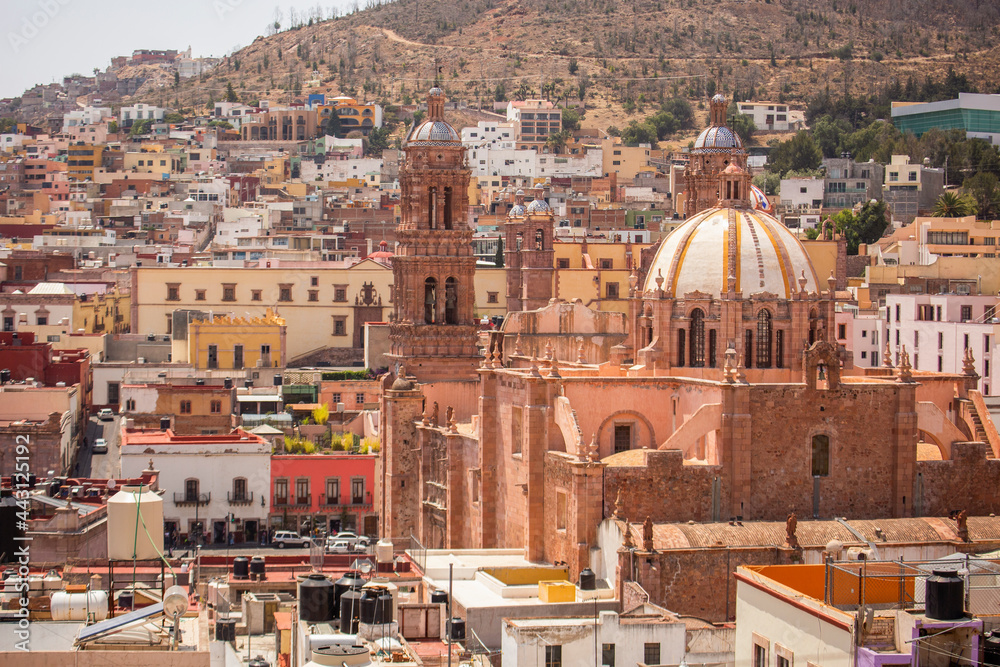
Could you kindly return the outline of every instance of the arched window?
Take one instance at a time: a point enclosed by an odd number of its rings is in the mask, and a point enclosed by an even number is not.
[[[680,328],[677,332],[677,366],[682,368],[685,364],[685,342],[686,330]]]
[[[771,354],[773,333],[772,332],[772,320],[770,312],[763,308],[758,314],[757,321],[757,357],[756,364],[757,368],[770,368],[772,364],[772,358]]]
[[[436,229],[437,221],[437,188],[432,187],[428,189],[428,211],[429,229]]]
[[[445,306],[445,324],[458,324],[457,298],[458,288],[458,282],[453,276],[446,279]]]
[[[436,292],[436,281],[432,276],[425,280],[424,307],[424,321],[427,325],[436,323],[436,303],[437,299]]]
[[[690,333],[690,366],[695,367],[705,367],[705,342],[704,319],[704,312],[700,309],[694,309],[690,315],[691,321],[689,329]]]
[[[812,475],[815,477],[824,477],[829,475],[830,467],[830,446],[829,436],[824,434],[819,434],[812,437]]]
[[[453,192],[451,187],[445,187],[445,194],[444,209],[443,213],[444,229],[449,230],[453,229],[453,220],[452,216],[453,202]]]
[[[542,229],[537,229],[535,236],[535,250],[544,250],[544,233]]]

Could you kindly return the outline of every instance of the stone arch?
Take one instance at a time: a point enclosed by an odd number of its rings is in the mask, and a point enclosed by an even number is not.
[[[600,450],[600,459],[614,453],[614,433],[607,427],[617,421],[623,421],[630,419],[644,426],[647,432],[647,438],[633,433],[632,438],[633,448],[641,448],[645,445],[651,449],[656,449],[655,429],[649,419],[639,412],[632,410],[619,410],[606,417],[599,426],[596,433],[597,440]],[[605,430],[609,430],[609,435],[605,436]]]
[[[827,383],[827,389],[836,389],[840,383],[840,358],[837,346],[825,341],[817,341],[803,352],[803,360],[804,378],[807,389],[816,390],[819,373],[821,368],[825,371]]]

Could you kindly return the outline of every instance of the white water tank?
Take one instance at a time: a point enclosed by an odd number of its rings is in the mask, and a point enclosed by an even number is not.
[[[132,560],[133,558],[145,560],[159,559],[163,551],[163,502],[161,497],[144,485],[126,485],[116,494],[108,500],[107,509],[108,560]]]
[[[382,539],[377,542],[375,546],[375,554],[377,563],[384,564],[394,562],[393,553],[393,543],[387,539]]]
[[[60,591],[53,593],[51,597],[51,608],[52,620],[59,621],[88,621],[88,613],[96,622],[106,619],[108,611],[108,601],[107,592],[102,590],[92,590],[87,592],[71,593]]]

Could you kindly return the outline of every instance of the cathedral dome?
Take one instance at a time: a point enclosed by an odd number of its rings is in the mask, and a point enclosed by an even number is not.
[[[526,209],[527,213],[548,213],[552,210],[548,203],[541,199],[537,198],[529,203]]]
[[[777,220],[763,211],[748,209],[711,208],[697,214],[679,226],[662,243],[653,261],[644,286],[645,291],[657,290],[657,277],[662,276],[662,288],[667,296],[680,298],[691,292],[702,292],[718,299],[728,291],[728,279],[731,274],[735,280],[735,291],[747,296],[762,292],[774,293],[779,298],[790,298],[799,291],[798,281],[804,274],[806,291],[818,291],[818,281],[815,270],[805,249],[792,232]]]
[[[701,132],[695,142],[694,150],[705,149],[722,149],[729,150],[736,149],[738,150],[744,148],[741,139],[729,128],[725,126],[710,126]]]
[[[525,213],[525,207],[521,204],[515,204],[508,213],[508,217],[523,217]]]
[[[436,144],[443,143],[454,143],[461,144],[461,140],[460,136],[453,126],[443,120],[426,120],[412,132],[407,143],[420,142],[432,142]]]

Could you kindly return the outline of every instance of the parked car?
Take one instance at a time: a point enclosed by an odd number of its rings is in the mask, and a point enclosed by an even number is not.
[[[329,553],[346,554],[351,552],[352,548],[349,542],[345,540],[333,540],[333,538],[329,538],[326,544],[326,552]]]
[[[114,419],[115,415],[113,411],[109,408],[102,408],[98,413],[98,419],[102,421],[110,421]]]
[[[108,449],[106,441],[104,438],[99,438],[95,440],[92,450],[93,454],[102,454],[107,453]]]
[[[294,546],[308,547],[312,544],[310,538],[301,536],[297,533],[293,531],[277,531],[272,541],[273,546],[277,548],[282,549],[287,546],[296,547]]]

